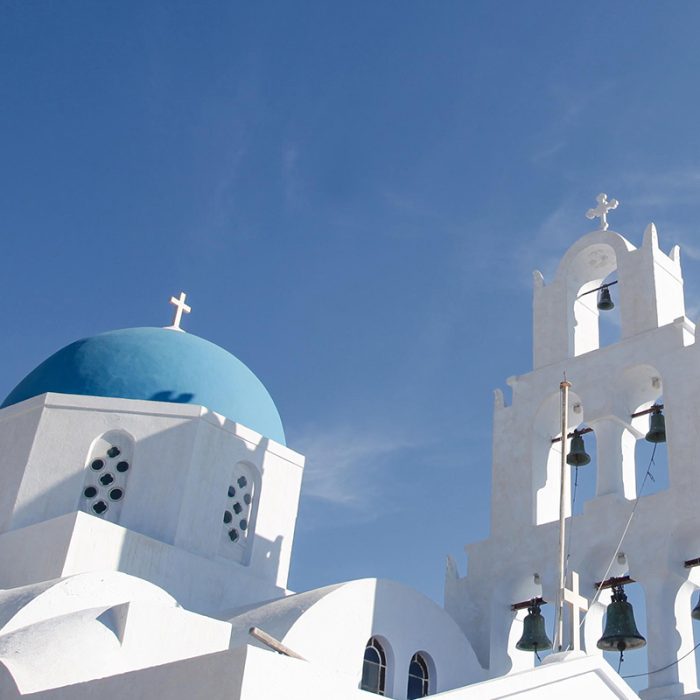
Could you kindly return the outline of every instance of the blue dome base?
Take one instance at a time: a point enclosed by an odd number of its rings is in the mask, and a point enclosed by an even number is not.
[[[2,404],[3,408],[47,392],[194,404],[202,405],[281,443],[286,444],[281,419],[272,399],[260,380],[238,359],[217,345],[191,334],[160,328],[134,328],[109,332],[74,342],[60,350],[43,362],[19,383]]]

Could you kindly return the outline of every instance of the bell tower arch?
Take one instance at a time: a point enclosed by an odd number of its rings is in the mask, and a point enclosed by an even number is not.
[[[646,226],[639,248],[608,227],[604,215],[599,228],[583,235],[564,255],[551,282],[534,272],[533,371],[506,380],[513,392],[509,406],[497,390],[494,407],[491,530],[488,540],[467,545],[468,575],[446,578],[445,606],[475,643],[491,674],[512,673],[528,662],[516,637],[525,603],[541,596],[543,614],[553,616],[553,604],[563,597],[572,608],[563,607],[563,646],[579,641],[587,654],[597,653],[614,577],[628,578],[630,602],[639,608],[639,632],[647,639],[648,669],[670,669],[649,674],[647,699],[680,695],[678,686],[693,694],[698,689],[686,654],[692,647],[689,598],[697,584],[690,580],[687,565],[700,567],[700,519],[695,498],[700,486],[697,454],[700,449],[700,394],[700,344],[695,343],[695,325],[686,318],[679,248],[675,245],[667,255],[660,248],[655,225]],[[599,320],[611,307],[599,304],[599,288],[611,284],[612,299],[619,314],[619,340],[601,348]],[[566,452],[565,464],[581,466],[592,495],[572,506],[571,470],[561,483],[562,447]],[[561,593],[559,495],[563,490],[565,523],[564,570],[568,597]],[[562,442],[560,386],[564,377],[569,385],[566,442]],[[668,481],[664,488],[652,489],[646,476],[666,464]],[[578,445],[579,454],[593,452],[595,461],[577,463],[571,444],[576,437],[586,439],[585,449]],[[652,418],[663,437],[651,435]],[[599,195],[600,210],[610,204]],[[639,442],[646,451],[636,454]],[[551,626],[546,631],[555,640]]]
[[[622,340],[670,323],[685,315],[679,247],[675,245],[668,256],[659,249],[657,229],[652,222],[645,230],[642,247],[638,249],[617,232],[605,230],[593,231],[580,238],[566,253],[560,263],[553,281],[547,286],[540,271],[534,271],[533,316],[533,357],[535,369],[593,351],[600,347],[598,297],[594,290],[600,287],[610,274],[616,272],[615,296],[619,299]]]

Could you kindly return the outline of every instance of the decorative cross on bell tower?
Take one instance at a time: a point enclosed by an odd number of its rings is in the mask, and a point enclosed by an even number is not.
[[[181,332],[186,332],[180,326],[183,313],[189,314],[191,311],[191,307],[185,303],[186,297],[185,293],[181,291],[179,298],[171,297],[170,302],[169,303],[175,306],[175,313],[172,325],[164,328]]]
[[[578,573],[571,571],[570,577],[571,581],[571,589],[564,588],[563,595],[564,601],[571,606],[570,633],[570,645],[573,650],[581,650],[581,626],[580,613],[588,610],[589,604],[589,600],[579,594],[579,578]]]
[[[607,214],[609,211],[617,208],[619,203],[618,200],[614,199],[608,200],[606,193],[600,193],[596,198],[597,206],[588,210],[585,217],[589,219],[600,218],[600,226],[599,230],[605,231],[608,230]]]

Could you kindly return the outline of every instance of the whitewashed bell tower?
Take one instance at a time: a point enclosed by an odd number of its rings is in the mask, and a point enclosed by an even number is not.
[[[648,670],[666,669],[649,675],[649,688],[640,694],[647,699],[682,697],[698,691],[691,612],[691,597],[700,584],[700,568],[684,564],[700,556],[700,514],[695,497],[700,491],[700,350],[695,343],[695,325],[686,318],[679,248],[675,245],[667,256],[660,248],[655,224],[648,224],[639,248],[608,227],[607,216],[618,204],[602,193],[586,216],[600,220],[597,229],[580,237],[563,256],[553,280],[547,282],[539,271],[534,272],[533,327],[533,372],[507,380],[513,397],[508,403],[499,389],[495,393],[491,538],[467,546],[468,574],[460,578],[454,560],[449,559],[445,592],[445,608],[457,619],[492,677],[529,668],[535,663],[534,653],[516,650],[526,610],[511,611],[511,605],[540,596],[551,605],[557,598],[561,442],[559,385],[565,376],[571,384],[567,418],[569,429],[591,428],[596,444],[595,497],[585,502],[582,513],[571,517],[569,486],[565,489],[567,531],[567,587],[578,581],[580,605],[567,606],[563,649],[581,649],[587,654],[602,654],[595,644],[601,635],[610,590],[597,590],[595,584],[609,577],[629,576],[643,593],[647,621],[642,632],[647,640]],[[669,488],[645,496],[636,480],[635,445],[648,431],[649,415],[633,416],[662,401],[666,420],[667,442],[658,448],[667,451]],[[619,312],[620,332],[618,341],[601,347],[597,289],[608,284]],[[579,628],[579,611],[591,607]]]

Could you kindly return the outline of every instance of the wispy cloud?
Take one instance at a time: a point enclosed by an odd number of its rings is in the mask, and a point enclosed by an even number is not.
[[[696,282],[697,264],[700,260],[700,247],[697,242],[698,238],[697,207],[700,188],[700,166],[690,166],[657,172],[639,171],[627,174],[620,179],[628,193],[623,203],[636,212],[636,224],[640,229],[650,220],[660,221],[664,224],[658,229],[661,248],[668,252],[672,245],[679,244],[681,249],[681,260],[684,264],[686,315],[692,319],[697,319],[700,314],[700,290]]]
[[[683,243],[682,248],[683,256],[695,261],[700,261],[700,247],[687,243]]]
[[[578,232],[574,228],[576,222],[581,220],[581,212],[572,199],[566,199],[557,204],[544,218],[534,232],[518,245],[512,247],[511,254],[513,265],[520,269],[521,273],[514,277],[531,288],[532,283],[531,272],[537,269],[544,275],[545,283],[549,283],[553,279],[558,265],[563,255],[568,248],[576,239],[577,233],[582,234],[585,230],[585,223]]]
[[[562,138],[551,143],[547,143],[533,153],[530,160],[535,164],[538,164],[548,160],[558,154],[565,147],[567,142]]]
[[[304,477],[303,493],[305,497],[340,506],[360,512],[370,512],[381,495],[381,479],[376,478],[379,471],[386,469],[397,454],[414,446],[414,441],[402,436],[392,435],[350,426],[337,426],[330,428],[311,427],[304,430],[295,440],[295,446],[307,459]],[[357,486],[372,483],[372,489]]]
[[[700,167],[688,167],[665,172],[629,171],[610,175],[608,180],[619,183],[619,189],[610,194],[620,199],[624,211],[615,212],[615,220],[624,220],[632,241],[637,245],[641,243],[641,234],[648,221],[666,219],[666,231],[661,231],[662,247],[667,251],[675,243],[680,243],[684,259],[700,262],[700,246],[696,242],[698,238],[696,227],[691,228],[679,213],[686,208],[696,208],[700,189]],[[577,199],[579,192],[565,196],[557,202],[528,239],[513,249],[513,254],[523,266],[542,271],[546,281],[551,280],[561,257],[577,237],[577,222],[581,222],[579,234],[593,228],[584,224],[581,218],[586,206]],[[620,230],[613,221],[611,228]]]
[[[566,82],[560,82],[550,85],[545,98],[551,110],[551,119],[545,122],[541,132],[537,135],[533,143],[534,149],[530,157],[532,163],[536,166],[544,165],[564,152],[570,140],[574,139],[581,125],[588,117],[591,111],[596,109],[607,100],[607,96],[615,90],[615,82],[608,79],[600,82],[594,89],[583,92]]]
[[[299,166],[300,154],[300,149],[297,143],[289,143],[283,148],[282,155],[282,170],[285,204],[292,209],[298,209],[304,202],[304,186]]]
[[[673,245],[680,244],[683,262],[694,267],[700,260],[700,250],[696,221],[698,194],[700,190],[700,167],[686,167],[664,172],[628,171],[609,174],[608,180],[619,184],[619,188],[609,194],[621,200],[621,210],[616,212],[611,227],[621,232],[635,245],[640,245],[644,229],[650,221],[662,222],[659,232],[660,246],[668,253]],[[594,226],[583,224],[582,215],[585,208],[577,192],[566,195],[556,203],[529,237],[511,251],[513,265],[522,271],[513,277],[529,286],[531,278],[527,272],[538,268],[543,274],[547,285],[552,280],[562,256],[578,237]],[[700,293],[687,278],[685,290],[687,313],[690,318],[697,318],[700,307]]]
[[[689,204],[696,205],[700,186],[700,167],[687,167],[659,172],[636,171],[623,174],[619,179],[623,186],[632,193],[626,199],[626,204],[646,209],[652,207],[656,209]]]

